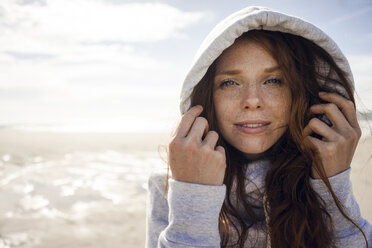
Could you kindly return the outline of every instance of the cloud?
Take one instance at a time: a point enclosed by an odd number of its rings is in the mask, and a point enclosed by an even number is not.
[[[16,0],[16,3],[20,5],[36,5],[45,6],[47,4],[46,1],[47,0]]]
[[[166,4],[160,3],[130,3],[118,5],[108,4],[101,1],[87,0],[78,0],[70,1],[58,0],[48,1],[46,5],[17,5],[11,0],[1,2],[0,39],[1,49],[13,51],[19,49],[23,52],[42,53],[47,49],[47,53],[58,52],[80,43],[98,43],[103,41],[135,43],[142,42],[148,43],[183,36],[181,29],[200,22],[205,17],[207,13],[197,12],[185,12]]]
[[[140,48],[169,39],[187,39],[185,28],[198,24],[207,17],[209,13],[184,11],[169,5],[157,2],[113,3],[101,0],[76,0],[72,1],[58,0],[1,0],[0,5],[0,66],[5,73],[0,73],[0,113],[2,117],[1,123],[69,123],[81,125],[85,123],[97,123],[120,126],[124,129],[130,128],[163,128],[170,125],[178,114],[178,99],[180,83],[184,74],[184,68],[169,60],[166,53],[158,58],[152,57],[149,51]],[[148,120],[158,120],[150,126]]]
[[[326,26],[329,27],[329,26],[338,25],[346,21],[348,21],[364,15],[370,12],[372,12],[372,6],[364,8],[363,8],[353,12],[345,14],[346,15],[341,16],[330,21],[328,23]]]
[[[160,3],[136,3],[114,4],[96,0],[78,0],[70,1],[58,0],[48,1],[24,0],[16,2],[12,0],[5,0],[0,2],[0,66],[8,73],[0,75],[0,87],[4,88],[26,86],[54,87],[60,83],[68,87],[78,84],[83,84],[90,87],[101,84],[123,84],[127,86],[130,82],[145,83],[147,75],[153,75],[152,80],[169,77],[172,64],[165,59],[161,60],[155,59],[143,51],[137,48],[137,43],[151,43],[181,36],[182,29],[199,22],[208,14],[200,12],[186,12],[166,4]]]
[[[16,59],[31,60],[41,60],[54,58],[55,56],[51,54],[39,53],[27,53],[11,51],[5,51],[2,53],[9,55],[14,58]]]
[[[173,64],[166,61],[165,55],[163,60],[155,59],[144,51],[136,47],[138,43],[151,43],[179,36],[184,28],[199,22],[208,14],[200,12],[185,12],[169,5],[161,3],[137,3],[115,4],[97,0],[79,0],[69,1],[59,0],[47,1],[25,0],[16,2],[12,0],[5,0],[0,2],[0,66],[8,73],[0,75],[0,87],[39,86],[47,87],[58,84],[84,84],[88,85],[105,83],[109,84],[127,82],[146,82],[146,75],[154,75],[153,79],[168,76]]]

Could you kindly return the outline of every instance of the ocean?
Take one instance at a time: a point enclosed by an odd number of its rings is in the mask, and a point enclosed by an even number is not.
[[[0,248],[85,247],[143,247],[145,234],[145,218],[147,179],[152,170],[167,167],[157,150],[156,141],[160,142],[159,135],[143,135],[136,140],[134,134],[84,134],[38,133],[9,130],[1,130],[0,138]],[[141,146],[140,141],[152,141]]]

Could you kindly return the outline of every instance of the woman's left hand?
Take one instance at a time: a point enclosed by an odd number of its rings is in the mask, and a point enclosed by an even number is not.
[[[358,123],[356,115],[356,110],[353,102],[336,93],[331,93],[321,92],[319,94],[320,98],[330,103],[324,104],[317,104],[310,107],[309,111],[313,114],[326,114],[328,118],[333,124],[331,127],[317,118],[312,118],[304,129],[303,132],[304,137],[302,146],[310,147],[316,154],[317,158],[321,160],[328,178],[339,173],[349,168],[359,140],[361,136],[361,130]],[[320,140],[309,135],[313,132],[318,134],[324,137]],[[313,165],[312,172],[314,178],[320,178]]]

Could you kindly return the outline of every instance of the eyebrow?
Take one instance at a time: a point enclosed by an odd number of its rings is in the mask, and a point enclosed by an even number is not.
[[[235,75],[241,73],[241,70],[226,70],[228,71],[224,71],[217,73],[215,74],[217,75]],[[280,68],[277,64],[276,66],[266,68],[264,71],[266,73],[270,73],[281,69]]]

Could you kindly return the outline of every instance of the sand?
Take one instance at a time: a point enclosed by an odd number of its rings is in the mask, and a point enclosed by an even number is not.
[[[372,224],[372,137],[364,138],[359,141],[359,142],[351,164],[352,169],[351,174],[351,179],[353,186],[353,191],[361,210],[362,216],[366,219]]]

